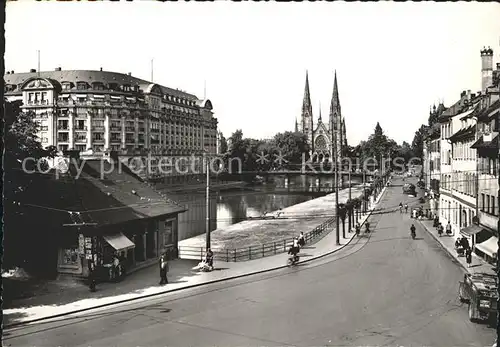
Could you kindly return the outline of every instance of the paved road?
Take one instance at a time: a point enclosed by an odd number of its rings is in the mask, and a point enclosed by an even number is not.
[[[411,220],[397,211],[372,216],[371,224],[375,231],[370,238],[363,238],[339,254],[295,268],[277,271],[273,273],[201,288],[96,313],[59,322],[34,326],[7,332],[4,345],[21,346],[35,345],[40,346],[209,346],[259,346],[377,345],[480,346],[491,345],[495,338],[495,331],[486,325],[468,322],[466,307],[457,300],[457,285],[463,273],[425,231],[417,228],[418,240],[411,240],[408,235]],[[396,207],[402,197],[399,188],[389,189],[383,200],[383,208]]]

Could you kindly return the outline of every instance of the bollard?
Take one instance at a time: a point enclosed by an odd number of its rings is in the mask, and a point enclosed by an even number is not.
[[[229,261],[229,249],[226,249],[226,257],[228,263]]]
[[[276,242],[274,242],[274,254],[276,254]]]
[[[265,246],[263,243],[262,248],[262,257],[265,257]]]
[[[237,252],[235,247],[234,252],[234,261],[237,262]]]
[[[200,250],[200,261],[204,260],[203,259],[203,247],[201,247]]]
[[[251,260],[251,246],[249,246],[249,260]]]
[[[286,240],[283,241],[284,245],[284,252],[286,252]]]

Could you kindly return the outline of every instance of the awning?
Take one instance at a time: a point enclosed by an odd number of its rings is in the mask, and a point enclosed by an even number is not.
[[[106,97],[103,95],[93,95],[94,98],[102,99]]]
[[[127,100],[135,102],[137,100],[134,98],[130,97],[126,97]]]
[[[82,94],[78,95],[75,95],[76,98],[87,98],[87,95],[83,95]]]
[[[475,247],[484,253],[493,258],[496,258],[496,255],[498,251],[498,241],[497,237],[493,236],[487,240],[479,244],[476,244]]]
[[[69,94],[62,94],[60,95],[59,96],[59,97],[64,98],[68,98],[69,96]]]
[[[119,100],[122,98],[118,96],[110,96],[110,98],[115,100]]]
[[[473,224],[460,230],[460,233],[465,235],[463,236],[471,236],[476,234],[483,230],[481,227],[475,224]]]
[[[126,250],[131,248],[135,248],[135,244],[131,241],[122,233],[117,233],[119,234],[109,235],[104,235],[103,237],[115,250],[119,251]]]

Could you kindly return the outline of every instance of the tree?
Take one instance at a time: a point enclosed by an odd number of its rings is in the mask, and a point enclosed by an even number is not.
[[[273,139],[273,144],[275,148],[276,154],[281,154],[288,162],[288,164],[301,164],[302,162],[303,155],[306,155],[305,160],[308,160],[309,146],[307,142],[307,137],[303,134],[299,132],[286,132],[276,134]]]
[[[4,178],[4,219],[8,227],[8,232],[4,234],[4,248],[15,250],[23,249],[25,252],[9,252],[4,255],[4,267],[22,266],[27,252],[25,248],[27,239],[35,242],[36,238],[30,237],[30,228],[24,227],[30,218],[23,217],[23,210],[19,203],[26,200],[30,192],[29,188],[32,176],[27,174],[26,170],[45,170],[49,167],[45,158],[54,158],[57,152],[55,147],[51,146],[47,148],[43,147],[37,136],[39,126],[34,120],[34,114],[20,111],[21,102],[5,102],[5,134],[4,139],[5,143],[4,164],[5,171]],[[28,158],[32,158],[35,160],[24,162]],[[36,160],[41,167],[37,168]]]
[[[220,154],[225,154],[228,150],[228,146],[226,138],[223,135],[221,131],[220,136],[220,146],[219,150]]]
[[[424,125],[420,125],[422,126],[415,132],[414,138],[411,145],[412,151],[414,156],[422,159],[423,157],[423,141],[426,134],[428,130],[428,127]]]

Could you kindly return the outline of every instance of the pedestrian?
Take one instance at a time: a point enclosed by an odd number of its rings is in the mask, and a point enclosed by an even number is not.
[[[472,257],[472,252],[471,248],[468,248],[466,251],[466,259],[467,267],[469,268],[471,267]]]
[[[168,282],[167,276],[168,268],[168,263],[166,253],[163,253],[159,260],[160,274],[160,285],[167,284]]]
[[[408,204],[405,204],[404,208],[405,206],[405,213],[409,212],[408,211]]]
[[[450,223],[449,221],[446,227],[446,233],[447,235],[451,235],[452,233],[452,228]]]

